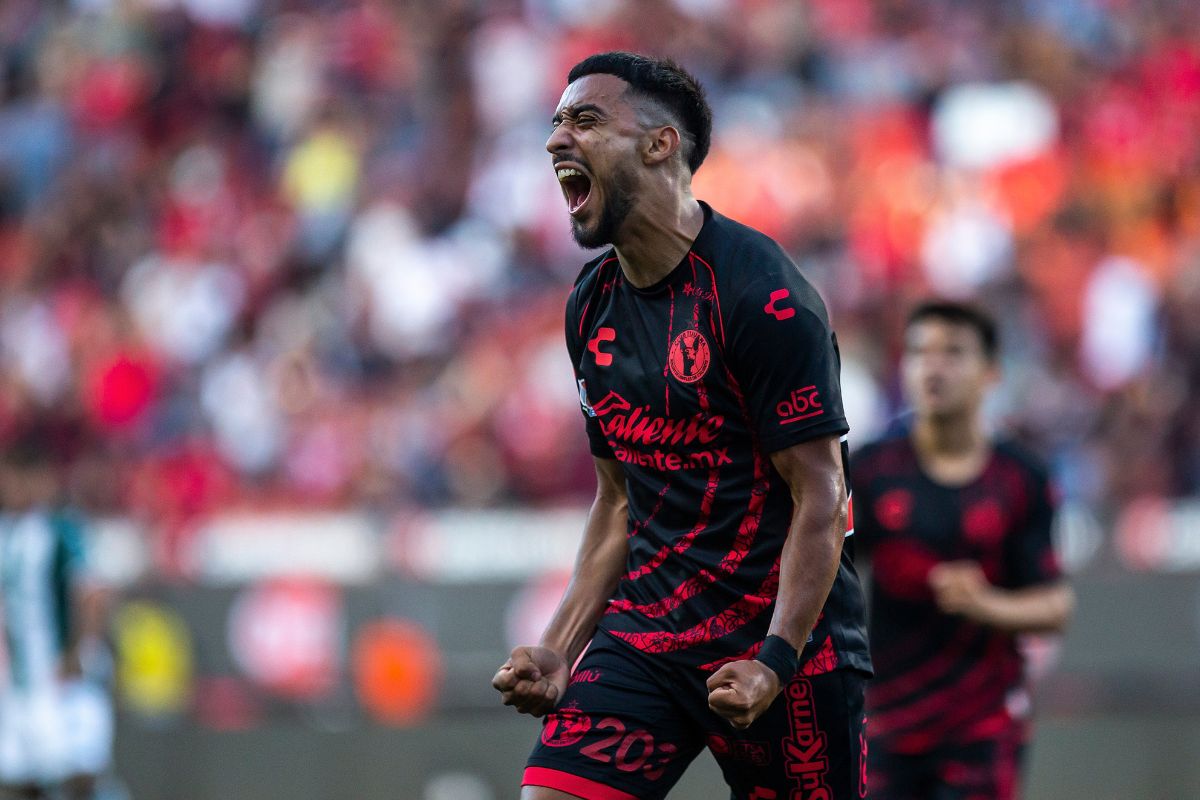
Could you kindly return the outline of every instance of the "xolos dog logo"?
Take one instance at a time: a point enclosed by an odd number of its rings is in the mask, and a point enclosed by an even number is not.
[[[700,380],[706,373],[712,357],[707,341],[698,330],[686,330],[677,335],[671,344],[668,356],[668,364],[671,374],[678,380],[684,383],[693,383]]]
[[[551,747],[564,747],[578,743],[592,727],[592,722],[589,716],[580,711],[577,707],[572,704],[546,715],[541,736],[542,743]]]
[[[809,386],[799,389],[793,390],[788,398],[777,405],[776,409],[780,419],[780,424],[783,425],[818,416],[824,413],[818,391],[815,386]]]

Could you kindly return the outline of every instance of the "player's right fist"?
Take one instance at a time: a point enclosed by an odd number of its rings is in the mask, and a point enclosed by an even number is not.
[[[504,704],[514,706],[518,712],[540,717],[552,710],[565,691],[570,677],[570,668],[565,659],[555,651],[544,647],[521,646],[514,649],[509,658],[499,669],[493,679],[492,684],[501,694]]]

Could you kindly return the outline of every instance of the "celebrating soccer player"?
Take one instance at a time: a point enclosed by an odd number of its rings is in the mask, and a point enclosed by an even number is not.
[[[1073,594],[1061,577],[1050,539],[1054,502],[1044,471],[1015,445],[987,434],[980,411],[987,391],[997,381],[997,335],[994,322],[974,307],[934,301],[917,307],[908,320],[902,369],[904,387],[915,414],[909,431],[856,452],[852,467],[857,529],[872,557],[871,644],[878,677],[867,692],[871,739],[869,774],[872,800],[1008,799],[1016,797],[1020,755],[1026,735],[1028,706],[1015,634],[1061,630],[1073,606]]]
[[[567,302],[566,335],[598,481],[572,580],[539,645],[517,647],[493,679],[505,703],[546,720],[523,777],[523,800],[650,800],[664,797],[702,747],[712,750],[736,799],[863,796],[863,691],[870,668],[860,587],[851,560],[844,465],[846,425],[840,396],[838,351],[822,300],[776,243],[693,198],[690,181],[710,147],[711,112],[699,83],[674,63],[626,53],[606,53],[587,58],[570,71],[547,144],[578,243],[611,248],[584,267]]]

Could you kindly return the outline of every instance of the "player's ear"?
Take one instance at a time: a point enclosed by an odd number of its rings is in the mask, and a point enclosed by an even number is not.
[[[650,128],[647,132],[643,152],[643,161],[648,165],[655,165],[667,161],[679,150],[681,143],[680,133],[674,126],[666,125]]]

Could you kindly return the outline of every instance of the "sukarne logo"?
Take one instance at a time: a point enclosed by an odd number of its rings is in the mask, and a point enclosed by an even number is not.
[[[798,679],[789,683],[785,691],[788,703],[788,713],[791,736],[782,740],[786,774],[795,782],[790,794],[791,800],[833,800],[833,794],[826,780],[828,765],[826,734],[818,728],[811,684],[807,679]]]
[[[811,385],[800,389],[793,390],[787,399],[777,405],[776,410],[780,420],[779,424],[784,425],[822,415],[824,412],[816,385]]]

